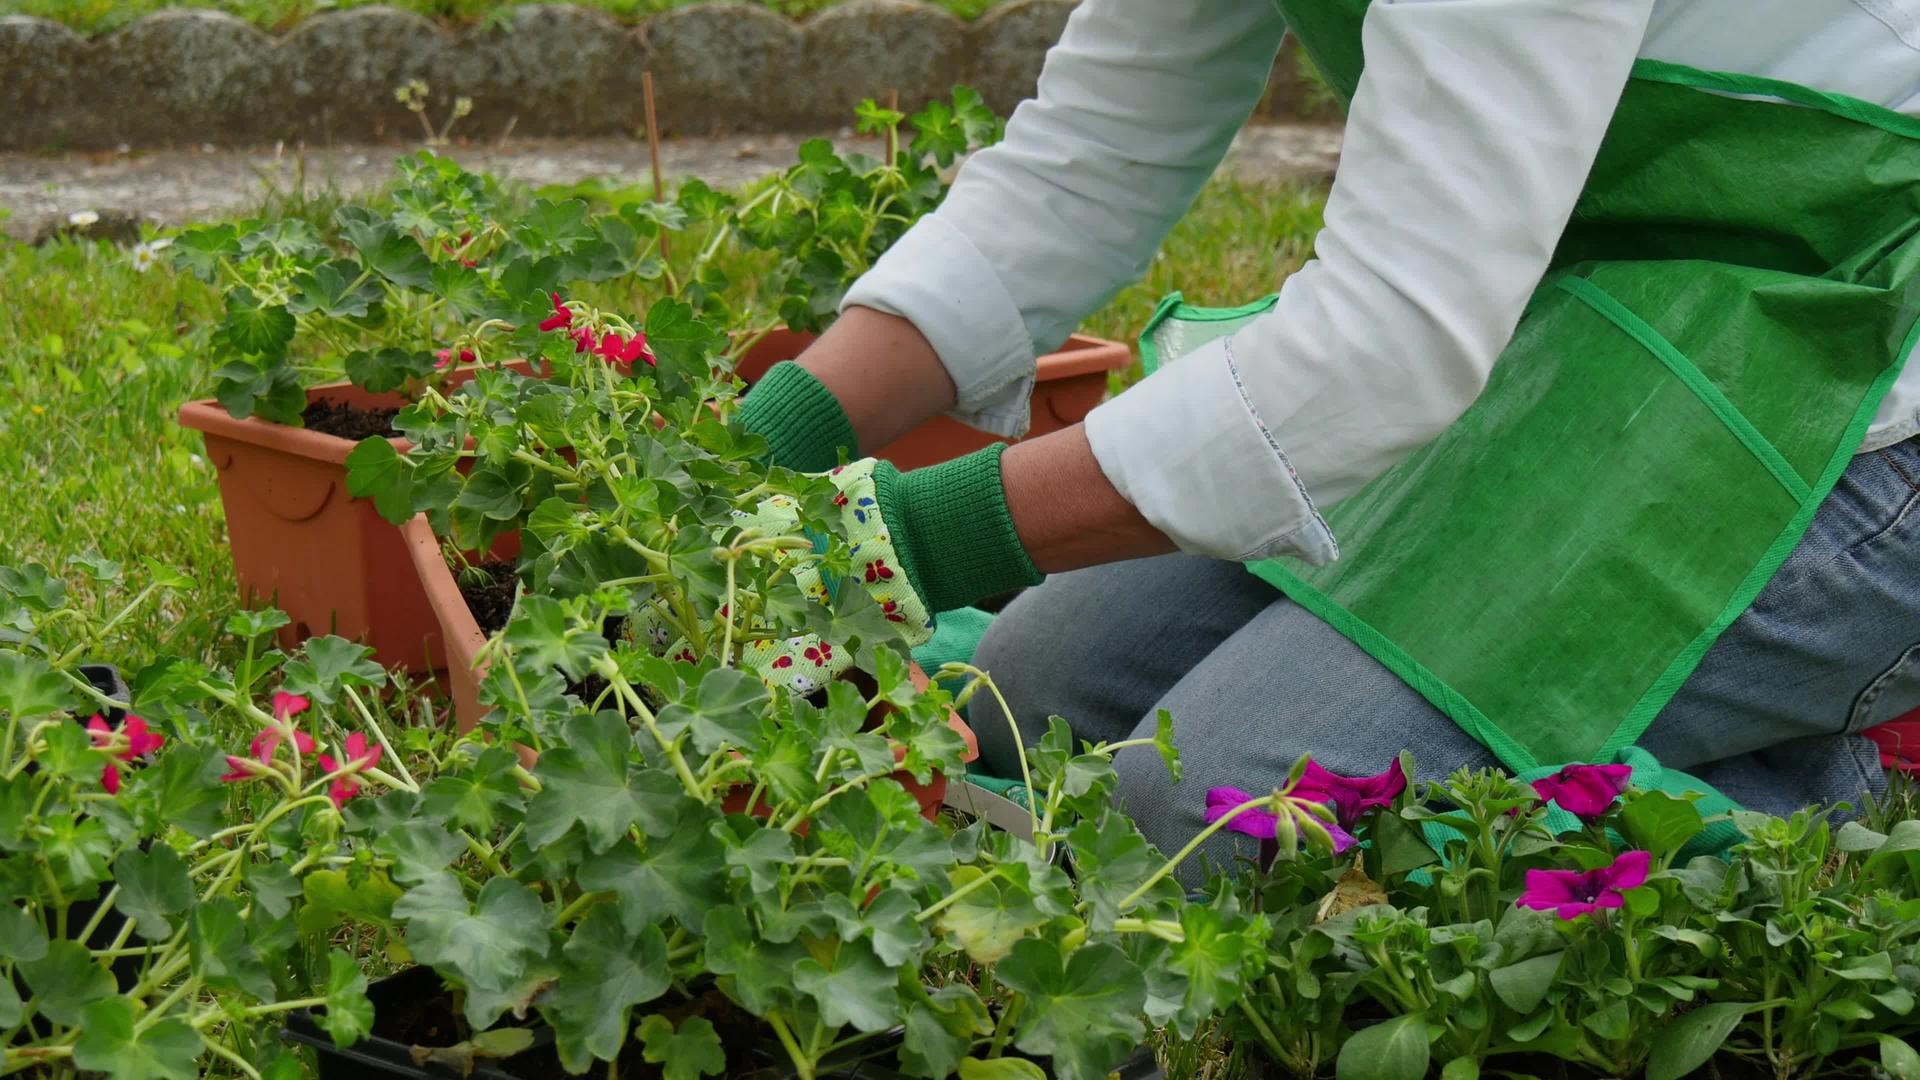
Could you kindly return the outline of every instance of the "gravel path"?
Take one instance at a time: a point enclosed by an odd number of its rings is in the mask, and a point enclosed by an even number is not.
[[[0,206],[13,213],[0,227],[14,239],[37,240],[64,226],[71,214],[89,210],[101,218],[95,229],[132,234],[141,222],[173,225],[250,210],[273,192],[295,194],[303,182],[308,193],[334,188],[348,194],[377,188],[392,176],[392,161],[410,148],[394,145],[332,147],[300,153],[291,148],[178,150],[58,155],[0,154]],[[644,143],[631,139],[517,139],[503,145],[461,145],[445,151],[469,167],[538,185],[609,176],[643,183],[651,174]],[[1228,170],[1243,178],[1321,182],[1330,178],[1340,150],[1341,129],[1322,125],[1252,126],[1242,132],[1228,161]],[[716,187],[745,183],[791,163],[805,135],[752,135],[667,141],[662,148],[663,171],[670,177],[700,176]],[[845,130],[835,140],[860,144]]]

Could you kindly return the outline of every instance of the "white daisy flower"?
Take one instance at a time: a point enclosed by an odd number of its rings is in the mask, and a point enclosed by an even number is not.
[[[96,224],[99,220],[99,215],[91,210],[81,210],[69,214],[68,221],[71,226],[84,228]]]
[[[153,268],[159,261],[159,253],[171,244],[171,239],[162,238],[149,242],[140,243],[131,250],[130,257],[136,271],[144,273]]]

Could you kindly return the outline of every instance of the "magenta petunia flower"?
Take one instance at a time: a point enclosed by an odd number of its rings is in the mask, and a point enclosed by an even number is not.
[[[1407,778],[1397,758],[1387,771],[1370,777],[1348,777],[1335,774],[1309,759],[1300,781],[1292,793],[1294,797],[1324,803],[1333,809],[1339,825],[1344,830],[1352,830],[1367,811],[1388,807],[1407,788]]]
[[[1266,841],[1277,840],[1278,815],[1267,809],[1254,809],[1238,814],[1224,828]],[[1207,790],[1205,820],[1212,823],[1227,815],[1236,807],[1262,798],[1233,787],[1218,787]],[[1334,823],[1318,822],[1329,833],[1335,854],[1344,852],[1356,843],[1356,839]]]
[[[1618,909],[1624,905],[1623,892],[1644,884],[1649,873],[1650,853],[1644,850],[1631,850],[1621,854],[1608,866],[1589,871],[1557,870],[1529,870],[1526,875],[1526,888],[1516,902],[1519,906],[1553,912],[1561,919],[1570,920],[1602,908]]]
[[[1631,767],[1626,765],[1569,765],[1553,775],[1533,782],[1532,786],[1543,801],[1552,801],[1584,822],[1592,823],[1604,815],[1630,783]]]

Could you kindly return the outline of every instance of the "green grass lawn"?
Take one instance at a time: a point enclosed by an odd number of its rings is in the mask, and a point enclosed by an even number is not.
[[[284,29],[303,18],[319,12],[383,3],[460,25],[500,17],[521,0],[0,0],[0,14],[27,14],[52,19],[88,33],[110,32],[150,12],[168,8],[191,7],[226,11],[270,30]],[[622,19],[635,20],[699,0],[571,0]],[[773,11],[798,18],[832,6],[838,0],[757,0]],[[964,19],[975,18],[992,8],[999,0],[926,0]]]
[[[180,402],[208,394],[212,381],[203,345],[219,303],[214,289],[166,267],[138,273],[126,250],[104,243],[56,242],[37,249],[12,243],[0,248],[0,399],[0,563],[42,562],[57,572],[72,555],[93,551],[125,563],[136,578],[141,558],[151,557],[181,568],[197,580],[197,590],[136,632],[120,664],[131,668],[183,650],[193,655],[222,639],[214,630],[233,608],[236,593],[217,490],[197,433],[181,429],[174,420]],[[1091,333],[1129,340],[1165,292],[1182,288],[1195,302],[1236,303],[1267,292],[1305,257],[1319,222],[1321,196],[1305,190],[1222,183],[1209,187],[1171,237],[1144,282],[1132,285],[1085,325]],[[338,201],[323,198],[300,204],[274,204],[265,211],[325,219]],[[729,267],[732,281],[751,284],[760,276],[745,264]],[[634,292],[630,305],[641,311],[653,297]]]

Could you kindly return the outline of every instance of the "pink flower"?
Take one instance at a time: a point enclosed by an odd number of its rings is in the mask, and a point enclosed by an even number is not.
[[[368,746],[364,735],[356,732],[349,735],[345,742],[344,750],[347,760],[344,765],[336,762],[330,756],[322,755],[320,761],[322,769],[328,773],[344,772],[330,783],[328,793],[338,809],[343,809],[346,802],[361,790],[361,785],[351,777],[365,769],[376,767],[384,751],[378,746]]]
[[[109,753],[118,761],[130,761],[159,749],[165,742],[165,736],[151,731],[147,722],[138,716],[127,715],[118,733],[97,713],[86,724],[94,749]],[[117,763],[109,762],[103,769],[101,780],[103,787],[109,795],[118,795],[122,779]],[[124,737],[127,743],[123,749],[111,750],[119,737]]]
[[[569,331],[569,337],[574,341],[576,354],[588,353],[594,351],[597,346],[595,334],[591,327],[576,327]]]
[[[1274,841],[1277,837],[1278,815],[1267,808],[1243,811],[1226,824],[1225,828],[1266,841]],[[1205,821],[1212,823],[1232,812],[1234,808],[1261,798],[1240,789],[1228,787],[1209,788],[1206,797]],[[1321,822],[1331,836],[1336,854],[1344,852],[1356,842],[1355,838],[1338,826]]]
[[[594,351],[609,362],[630,365],[637,360],[644,360],[649,366],[657,366],[657,361],[647,342],[645,333],[639,333],[628,339],[617,333],[607,333]]]
[[[1519,906],[1555,912],[1560,919],[1570,920],[1602,908],[1618,909],[1624,905],[1624,892],[1644,884],[1649,873],[1650,853],[1644,850],[1633,850],[1622,853],[1608,866],[1589,871],[1555,870],[1528,870],[1526,876],[1526,888],[1516,902]]]
[[[1325,804],[1333,809],[1339,825],[1344,830],[1351,830],[1367,811],[1387,808],[1407,788],[1407,778],[1397,758],[1387,771],[1370,777],[1346,777],[1330,772],[1310,759],[1299,783],[1292,793],[1295,797]]]
[[[539,328],[542,332],[549,332],[571,326],[572,320],[572,314],[566,304],[562,301],[559,293],[555,292],[550,294],[555,314],[538,324]]]
[[[443,369],[454,363],[454,356],[451,349],[441,349],[436,352],[437,361],[435,365],[435,369]],[[459,351],[459,363],[473,363],[476,357],[472,350],[463,349]]]
[[[1534,781],[1532,786],[1543,801],[1552,801],[1584,822],[1591,823],[1605,815],[1619,795],[1628,787],[1632,767],[1625,765],[1569,765],[1551,776]]]
[[[283,691],[276,691],[271,698],[271,706],[274,717],[283,722],[296,715],[307,710],[310,705],[309,699],[303,695],[294,694]]]
[[[249,758],[227,755],[229,771],[219,779],[226,782],[244,781],[272,774],[272,761],[284,737],[280,729],[270,727],[259,730],[249,744]],[[310,700],[304,696],[280,691],[272,696],[272,711],[276,720],[283,724],[310,707]],[[314,739],[305,732],[295,729],[292,736],[297,753],[301,755],[311,754],[317,748]]]

